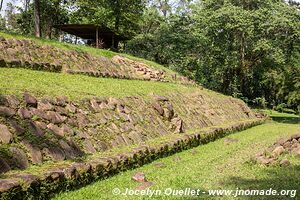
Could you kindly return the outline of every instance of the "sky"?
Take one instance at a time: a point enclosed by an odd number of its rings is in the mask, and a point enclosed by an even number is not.
[[[13,0],[4,0],[3,5],[2,11],[0,12],[3,17],[6,8],[6,4],[10,2],[13,2]],[[24,0],[15,0],[16,4],[20,6],[22,5],[22,1]],[[300,2],[300,0],[296,0],[294,1]]]

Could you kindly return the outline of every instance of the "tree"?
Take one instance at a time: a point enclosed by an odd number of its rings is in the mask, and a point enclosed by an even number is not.
[[[136,1],[128,0],[96,0],[98,1],[90,0],[77,0],[77,10],[72,15],[72,22],[81,23],[89,23],[99,25],[103,25],[111,29],[118,34],[121,34],[130,37],[136,34],[139,29],[139,23],[141,19],[145,5],[144,0],[134,0]],[[112,48],[117,48],[118,44],[113,42]]]
[[[41,25],[40,14],[41,16],[40,9],[40,0],[34,0],[34,14],[35,30],[35,35],[36,37],[40,37],[42,36],[41,33]]]
[[[68,18],[69,12],[68,14],[67,8],[68,4],[61,0],[54,0],[50,1],[46,0],[40,0],[39,9],[40,7],[40,29],[41,33],[44,37],[49,39],[52,38],[53,34],[56,36],[58,33],[52,28],[56,24],[63,24],[67,22],[68,22]],[[22,8],[21,10],[21,14],[19,18],[18,19],[18,25],[19,23],[21,33],[26,34],[35,34],[35,30],[36,26],[34,18],[35,12],[35,5],[33,4],[29,4],[27,9],[27,11],[25,5],[23,10]]]
[[[300,50],[295,46],[299,41],[299,33],[296,31],[299,26],[299,11],[289,6],[281,1],[267,1],[252,0],[248,1],[206,1],[198,11],[196,16],[198,27],[196,33],[201,34],[205,36],[207,45],[203,53],[205,62],[203,67],[201,67],[199,72],[202,76],[206,67],[210,68],[212,79],[217,84],[211,84],[211,81],[204,84],[209,87],[227,94],[249,98],[258,97],[262,96],[271,101],[275,97],[270,94],[270,88],[263,86],[262,81],[265,73],[274,68],[279,69],[290,63],[293,52]]]
[[[172,8],[173,13],[168,14],[166,18],[160,21],[156,27],[136,37],[127,44],[127,52],[153,60],[172,68],[193,79],[208,88],[229,95],[241,98],[249,103],[256,102],[260,99],[269,106],[285,105],[295,110],[299,109],[300,90],[299,85],[300,35],[299,31],[300,23],[300,13],[298,8],[282,0],[272,0],[268,1],[256,0],[206,0],[200,1],[195,5],[190,4],[186,12],[182,9],[178,11],[178,3],[174,4]]]
[[[2,10],[3,4],[3,0],[1,0],[0,3],[0,12]]]

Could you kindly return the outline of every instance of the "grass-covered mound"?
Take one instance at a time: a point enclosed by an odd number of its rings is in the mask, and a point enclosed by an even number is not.
[[[171,71],[145,61],[137,63],[138,58],[130,58],[126,55],[116,55],[112,57],[106,51],[70,45],[66,45],[67,50],[58,43],[34,39],[28,40],[19,36],[13,37],[9,35],[1,34],[5,39],[1,38],[3,52],[0,56],[0,61],[3,65],[0,69],[0,169],[1,173],[0,188],[4,198],[19,198],[20,196],[45,195],[76,185],[88,184],[93,180],[106,177],[123,170],[141,165],[162,157],[214,140],[228,133],[255,125],[261,122],[261,116],[249,109],[243,101],[207,90],[193,84],[180,84],[190,82]],[[101,77],[104,72],[111,75]],[[150,75],[150,81],[144,81],[149,79],[144,77]],[[79,69],[79,75],[73,72]],[[162,69],[163,73],[155,72]],[[140,69],[146,67],[146,72]]]
[[[54,198],[55,200],[74,199],[87,199],[96,200],[103,199],[141,199],[142,197],[147,199],[175,199],[173,195],[168,196],[164,195],[164,191],[169,188],[176,190],[184,190],[187,188],[194,190],[201,189],[200,196],[179,196],[183,199],[208,199],[212,198],[231,199],[245,199],[244,195],[247,190],[270,190],[270,188],[277,191],[279,195],[271,196],[266,195],[259,196],[255,195],[246,197],[252,199],[276,199],[299,198],[299,191],[295,191],[299,188],[300,180],[299,173],[300,157],[287,154],[283,154],[283,159],[289,159],[291,165],[287,166],[272,165],[268,167],[264,165],[253,163],[251,158],[256,154],[265,150],[268,146],[273,144],[279,138],[287,138],[296,133],[299,133],[300,127],[300,120],[299,116],[287,114],[279,113],[272,111],[271,116],[275,116],[275,121],[233,134],[217,141],[165,158],[161,159],[137,169],[127,171],[105,180],[97,182],[91,185],[78,190],[59,194]],[[118,188],[122,194],[127,190],[135,190],[139,188],[154,190],[162,190],[162,195],[154,195],[150,198],[150,196],[113,194],[113,188]],[[146,187],[141,187],[142,183],[132,181],[132,176],[137,172],[141,172],[145,174],[147,181],[154,183],[150,188]],[[283,189],[288,191],[282,195],[280,193]],[[238,187],[241,193],[236,193]],[[285,119],[287,120],[278,120],[278,118]],[[219,194],[215,193],[218,189]]]
[[[109,77],[127,79],[134,79],[170,82],[192,83],[192,82],[172,71],[157,64],[130,56],[125,54],[120,54],[105,50],[96,49],[84,46],[67,44],[46,40],[42,40],[34,38],[26,38],[22,36],[14,36],[0,32],[0,67],[25,68],[54,72],[61,72],[75,74],[83,74],[96,77]]]

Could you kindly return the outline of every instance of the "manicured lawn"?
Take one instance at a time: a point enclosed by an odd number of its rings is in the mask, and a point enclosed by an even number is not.
[[[170,92],[174,92],[178,91],[185,92],[194,91],[198,89],[195,87],[190,87],[177,84],[165,83],[150,81],[128,80],[122,79],[102,78],[98,78],[81,75],[73,75],[29,70],[25,69],[5,68],[0,68],[0,94],[15,94],[19,95],[25,91],[28,91],[39,96],[67,96],[73,99],[80,99],[88,97],[97,96],[123,97],[128,96],[147,96],[151,93],[160,94],[164,94]]]
[[[175,196],[153,196],[152,198],[145,196],[135,196],[113,195],[112,190],[115,188],[119,188],[121,192],[125,192],[126,188],[135,189],[139,184],[131,180],[132,175],[136,172],[141,172],[145,173],[148,180],[154,183],[150,190],[164,190],[168,188],[179,189],[191,188],[203,191],[218,189],[228,190],[229,189],[235,190],[236,188],[245,189],[257,189],[261,190],[270,188],[280,190],[284,189],[291,190],[300,189],[300,157],[293,157],[286,154],[292,165],[288,167],[272,166],[268,167],[251,162],[251,157],[275,142],[278,138],[290,136],[291,134],[300,133],[300,120],[299,116],[284,114],[272,113],[278,117],[280,116],[292,119],[292,121],[270,122],[226,137],[238,139],[238,141],[225,146],[224,142],[224,138],[208,144],[165,158],[161,159],[137,169],[124,172],[105,180],[96,182],[79,190],[62,193],[53,198],[57,200],[84,199],[175,199]],[[272,199],[269,195],[261,197],[254,196],[253,199]],[[156,168],[155,163],[164,163],[166,167],[160,168]],[[235,198],[226,196],[221,199],[241,199],[246,197]],[[178,199],[196,199],[189,196],[184,196]],[[196,198],[209,198],[206,194],[202,194]],[[287,198],[280,196],[275,196],[273,199]],[[178,162],[173,159],[178,157],[182,158]],[[296,195],[299,199],[299,194]]]

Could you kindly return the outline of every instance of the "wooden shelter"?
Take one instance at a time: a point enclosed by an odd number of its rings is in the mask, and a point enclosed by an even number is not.
[[[95,44],[96,48],[109,48],[113,47],[113,48],[117,49],[120,41],[125,41],[129,39],[129,38],[120,35],[114,32],[110,29],[104,26],[99,26],[91,24],[66,24],[62,25],[59,25],[53,26],[61,31],[62,31],[80,38],[88,40],[91,44]]]

